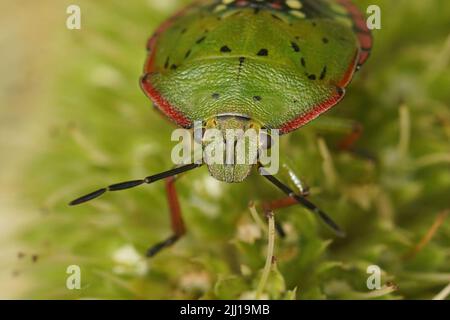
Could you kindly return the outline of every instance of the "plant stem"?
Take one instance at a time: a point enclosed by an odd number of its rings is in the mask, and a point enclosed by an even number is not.
[[[260,228],[267,234],[269,231],[268,232],[268,227],[266,226],[256,210],[256,206],[254,202],[251,202],[249,205],[250,212],[253,218]]]
[[[256,300],[260,300],[262,292],[263,292],[266,286],[267,282],[272,266],[274,259],[274,255],[275,233],[275,221],[273,212],[267,212],[268,222],[268,245],[266,261],[265,267],[264,267],[260,282],[259,282],[256,294]]]
[[[442,291],[433,298],[433,300],[445,300],[450,294],[450,282]]]

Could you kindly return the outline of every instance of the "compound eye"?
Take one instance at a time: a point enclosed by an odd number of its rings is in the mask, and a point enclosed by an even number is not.
[[[211,118],[213,119],[210,119],[204,123],[204,126],[207,128],[216,128],[218,126],[218,122],[217,122],[216,118]]]

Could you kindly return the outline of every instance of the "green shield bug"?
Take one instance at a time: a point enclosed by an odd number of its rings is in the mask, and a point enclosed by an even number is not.
[[[141,81],[141,87],[157,109],[182,128],[192,129],[195,121],[201,121],[205,128],[212,128],[223,132],[229,129],[278,129],[281,134],[286,134],[308,123],[340,102],[354,74],[368,59],[372,45],[372,37],[363,15],[350,0],[204,0],[195,2],[164,22],[147,43],[148,56]],[[70,205],[77,205],[94,199],[109,191],[118,191],[165,179],[174,235],[150,249],[147,255],[152,256],[164,248],[173,244],[185,233],[185,229],[175,188],[176,176],[201,166],[195,163],[176,167],[171,170],[142,179],[111,185],[73,201]],[[287,195],[287,200],[279,202],[273,209],[295,204],[300,204],[315,213],[339,235],[344,234],[334,221],[301,194],[296,193],[284,183],[268,173],[261,164],[257,164],[262,175]],[[207,165],[211,175],[219,180],[227,182],[241,182],[248,176],[253,165],[224,165]]]

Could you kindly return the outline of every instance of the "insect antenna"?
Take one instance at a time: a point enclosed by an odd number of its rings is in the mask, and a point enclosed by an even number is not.
[[[179,167],[157,174],[150,176],[140,180],[136,180],[119,183],[111,185],[107,187],[103,188],[81,197],[69,203],[70,206],[74,206],[82,204],[100,197],[107,192],[110,191],[114,192],[133,188],[145,184],[150,184],[160,180],[174,176],[185,172],[190,171],[201,166],[201,164],[190,164]]]
[[[294,199],[301,205],[312,212],[318,215],[321,220],[334,231],[335,234],[340,237],[345,237],[345,233],[337,224],[337,223],[332,220],[332,218],[314,204],[301,195],[295,193],[292,189],[282,182],[266,171],[262,165],[259,165],[259,170],[260,174],[264,177],[283,192],[290,197]]]

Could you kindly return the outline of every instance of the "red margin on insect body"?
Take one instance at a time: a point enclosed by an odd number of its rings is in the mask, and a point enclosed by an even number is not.
[[[192,122],[188,119],[181,113],[172,106],[147,80],[145,75],[141,80],[141,86],[144,91],[157,107],[168,117],[174,121],[180,126],[185,128],[189,128],[192,126]]]
[[[338,90],[335,95],[326,101],[314,107],[312,111],[293,120],[282,126],[280,130],[282,135],[297,129],[302,126],[313,120],[323,113],[327,111],[340,102],[343,98],[345,94],[345,88],[350,82],[355,71],[366,62],[370,55],[370,52],[373,45],[373,39],[370,31],[368,27],[364,16],[361,12],[358,7],[353,4],[350,0],[337,0],[340,4],[346,8],[354,22],[354,30],[356,33],[360,47],[355,56],[354,61],[344,75],[343,79],[337,84]]]
[[[305,114],[287,123],[280,128],[280,133],[285,134],[295,130],[308,123],[316,118],[323,113],[327,111],[332,107],[339,103],[345,95],[345,89],[339,89],[331,98],[320,104],[314,107],[312,111]]]
[[[357,70],[357,64],[359,63],[361,51],[357,49],[354,56],[351,64],[345,73],[343,77],[337,85],[339,88],[343,88],[347,87],[350,83],[356,70]]]
[[[309,112],[283,125],[280,129],[281,134],[285,134],[295,130],[315,119],[323,113],[327,111],[340,102],[343,98],[345,94],[345,87],[351,82],[353,75],[356,70],[360,55],[359,49],[355,54],[355,55],[351,64],[345,73],[342,79],[337,83],[336,88],[336,93],[332,97],[327,100],[316,106]]]
[[[154,49],[158,40],[159,35],[169,28],[177,18],[185,13],[188,10],[193,6],[190,6],[180,11],[171,18],[162,24],[148,42],[147,49],[150,54],[145,64],[144,70],[145,74],[140,81],[141,87],[146,94],[161,111],[180,126],[186,128],[192,127],[192,121],[190,120],[168,102],[162,95],[146,78],[154,72],[154,63],[156,51]]]
[[[361,12],[358,7],[353,4],[350,0],[338,0],[336,1],[346,8],[354,22],[354,29],[361,47],[361,51],[358,63],[358,68],[365,63],[369,57],[373,44],[373,40],[371,32],[367,26],[367,23],[364,16]]]

